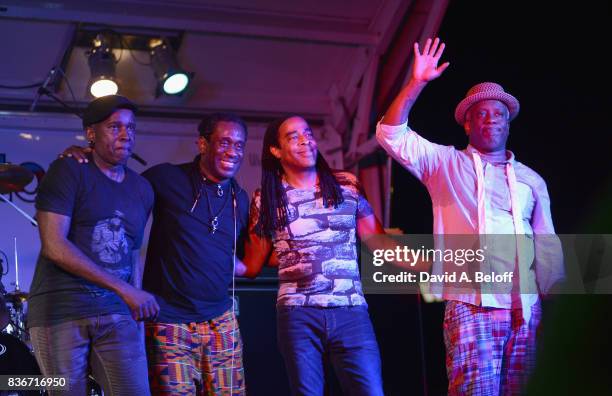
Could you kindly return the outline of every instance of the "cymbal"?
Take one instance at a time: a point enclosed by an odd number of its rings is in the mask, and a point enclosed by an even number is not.
[[[16,192],[23,191],[23,188],[33,180],[34,174],[28,169],[22,166],[12,164],[0,163],[0,193],[3,194],[11,192]]]
[[[8,302],[12,302],[13,304],[17,303],[21,303],[28,299],[28,293],[20,290],[13,290],[15,291],[4,293],[4,297]]]

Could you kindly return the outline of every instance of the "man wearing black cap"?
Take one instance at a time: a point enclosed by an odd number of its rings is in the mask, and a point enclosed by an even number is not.
[[[152,295],[140,289],[142,266],[139,253],[145,226],[153,204],[153,192],[149,183],[142,177],[125,166],[135,140],[135,105],[124,97],[112,95],[93,100],[84,111],[83,125],[92,150],[87,164],[83,166],[69,159],[61,158],[52,163],[39,188],[36,204],[41,241],[41,250],[32,284],[29,302],[28,326],[37,359],[44,376],[68,376],[69,391],[62,391],[62,395],[86,395],[87,377],[90,371],[107,395],[149,394],[145,351],[137,321],[157,316],[159,306]]]

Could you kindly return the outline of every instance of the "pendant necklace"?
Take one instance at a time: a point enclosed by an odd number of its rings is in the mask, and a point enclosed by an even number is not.
[[[215,214],[213,213],[210,196],[208,196],[208,192],[205,186],[206,178],[202,174],[202,180],[200,188],[195,201],[190,211],[193,212],[202,194],[203,189],[206,196],[210,217],[209,224],[208,226],[212,235],[218,230],[219,222],[219,218],[222,212],[225,208],[229,199],[227,197],[219,211]],[[221,184],[216,184],[217,189],[216,194],[219,197],[223,197],[224,193]]]

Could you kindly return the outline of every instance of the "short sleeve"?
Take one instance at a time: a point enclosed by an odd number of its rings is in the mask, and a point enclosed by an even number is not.
[[[144,236],[144,234],[147,222],[152,210],[154,202],[154,193],[151,185],[147,179],[135,173],[133,174],[137,176],[140,186],[141,201],[144,209],[142,222],[142,226],[139,230],[134,241],[133,250],[137,250],[141,248]]]
[[[236,253],[238,257],[243,258],[244,256],[244,245],[248,234],[247,230],[249,219],[249,204],[248,195],[245,190],[241,189],[240,190],[237,195],[237,214],[238,218],[237,221],[239,229],[237,230],[238,234],[237,247],[237,251]]]
[[[157,171],[159,165],[150,168],[141,173],[141,176],[145,178],[150,184],[151,187],[156,191],[158,190],[157,181],[159,178],[156,177]]]
[[[72,217],[77,195],[80,178],[79,166],[85,166],[70,158],[61,158],[53,162],[50,166],[48,171],[43,178],[37,194],[35,206],[37,210],[55,213]]]
[[[144,198],[143,201],[145,203],[146,213],[147,213],[147,217],[149,216],[153,208],[154,202],[154,192],[152,187],[150,183],[147,179],[143,178],[143,194]]]
[[[247,230],[249,219],[249,200],[247,192],[245,190],[241,189],[237,195],[237,207],[238,219],[240,226],[240,232],[243,232]]]
[[[356,214],[357,220],[374,214],[373,210],[370,205],[366,197],[365,191],[356,176],[349,172],[343,171],[335,171],[334,175],[339,183],[345,191],[349,191],[349,193],[357,202],[357,209]]]
[[[374,212],[369,202],[365,196],[365,193],[361,186],[359,182],[357,182],[357,188],[358,194],[357,201],[358,199],[357,208],[357,219],[364,218],[374,214]]]

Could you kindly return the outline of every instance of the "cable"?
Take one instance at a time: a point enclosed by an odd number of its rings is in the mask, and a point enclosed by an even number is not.
[[[2,262],[0,259],[0,277],[8,274],[9,272],[9,262],[6,253],[1,250],[0,249],[0,253],[4,256],[5,261],[7,265],[6,268],[6,272],[2,267]]]
[[[35,88],[40,86],[43,84],[43,80],[39,82],[27,85],[15,86],[4,85],[0,84],[0,88],[3,89],[15,89],[13,90],[28,89]]]
[[[121,33],[114,30],[107,25],[104,26],[106,27],[99,32],[105,33],[109,33],[116,36],[120,43],[121,47],[121,51],[119,56],[115,61],[116,65],[122,58],[124,49],[127,48],[131,56],[136,63],[146,66],[151,66],[152,64],[149,53],[149,62],[145,62],[139,59],[135,56],[134,51],[135,51],[124,38],[124,37]],[[41,84],[36,84],[39,85]]]
[[[124,36],[119,36],[121,41],[122,47],[125,45],[127,47],[131,57],[132,57],[135,62],[141,65],[148,66],[150,66],[152,63],[149,56],[149,62],[144,62],[140,60],[134,55],[134,51],[123,37]]]
[[[69,80],[65,74],[64,70],[60,67],[57,67],[57,69],[60,73],[68,88],[72,98],[74,104],[75,103],[77,102],[73,91],[70,84]]]
[[[46,89],[43,92],[43,93],[61,105],[70,112],[76,115],[80,118],[82,118],[82,114],[80,114],[77,110],[72,108],[56,96]]]
[[[235,344],[234,339],[236,332],[236,327],[237,319],[235,313],[236,300],[235,299],[235,279],[236,259],[237,237],[237,207],[236,196],[232,185],[230,180],[230,187],[232,195],[233,201],[233,209],[234,231],[233,257],[232,280],[232,313],[233,319],[232,328],[232,352],[230,378],[230,395],[233,395],[233,382],[234,376],[235,354]]]

